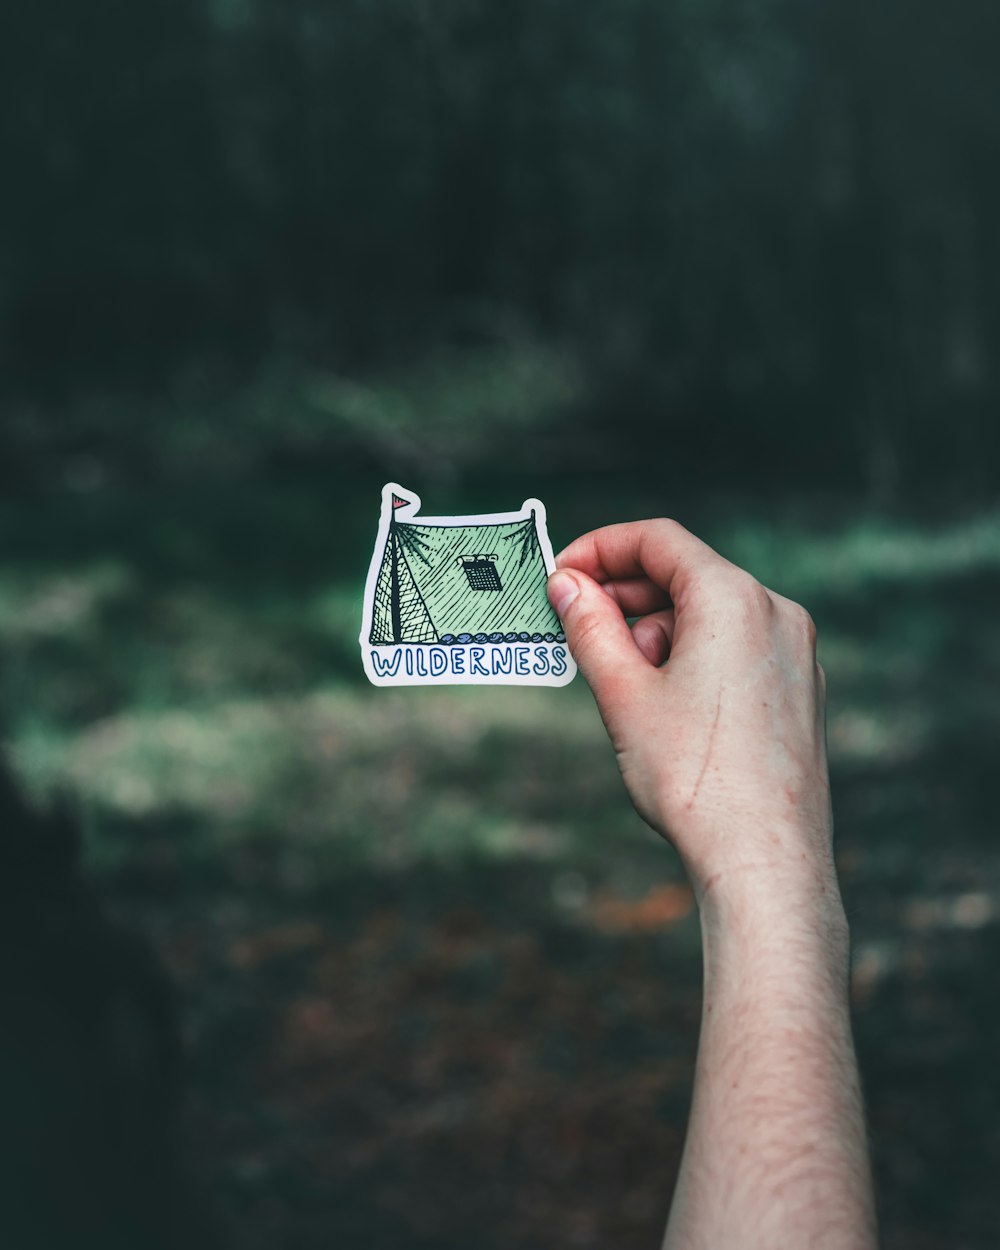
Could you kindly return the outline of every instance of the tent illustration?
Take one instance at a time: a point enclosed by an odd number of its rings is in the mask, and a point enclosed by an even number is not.
[[[467,645],[471,643],[564,642],[560,623],[546,596],[545,587],[552,560],[544,530],[544,507],[536,500],[527,501],[519,513],[493,517],[415,518],[418,497],[392,489],[388,525],[375,582],[368,640],[372,645],[419,644]]]

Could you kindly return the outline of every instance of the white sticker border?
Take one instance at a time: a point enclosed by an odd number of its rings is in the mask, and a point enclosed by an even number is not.
[[[380,519],[365,585],[359,641],[363,667],[368,680],[377,687],[474,685],[563,687],[573,680],[578,669],[566,643],[488,643],[457,646],[441,643],[376,645],[370,643],[375,591],[392,518],[394,496],[407,501],[396,509],[396,518],[436,526],[460,526],[528,521],[534,511],[539,543],[547,573],[555,572],[555,560],[548,532],[546,508],[537,498],[526,499],[518,511],[450,516],[418,516],[421,503],[419,494],[390,481],[382,487]],[[462,672],[455,672],[455,655],[463,656]],[[446,664],[444,671],[433,672],[442,664],[440,655],[431,653],[444,653]],[[538,648],[545,648],[546,665]],[[381,660],[377,667],[373,653],[378,653]],[[558,649],[561,655],[548,655]]]

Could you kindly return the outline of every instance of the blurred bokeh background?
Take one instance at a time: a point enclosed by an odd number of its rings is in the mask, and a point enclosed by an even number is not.
[[[1000,298],[1000,7],[975,0],[372,0],[40,0],[0,16],[0,707],[8,777],[0,787],[0,1088],[4,1245],[16,1250],[214,1247],[532,1250],[658,1244],[681,1147],[697,1036],[700,966],[697,921],[675,857],[631,813],[587,690],[371,690],[357,660],[360,595],[386,479],[417,489],[432,514],[514,509],[530,494],[546,501],[555,547],[595,524],[670,513],[815,615],[827,672],[840,866],[855,942],[853,990],[887,1248],[984,1250],[997,1242],[1000,907],[994,758],[1000,725],[1000,502],[997,498]]]

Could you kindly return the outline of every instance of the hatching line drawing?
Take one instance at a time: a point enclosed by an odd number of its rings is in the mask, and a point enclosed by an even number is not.
[[[368,641],[377,647],[397,644],[462,643],[469,641],[564,641],[560,624],[544,593],[548,570],[539,540],[537,508],[530,506],[527,517],[514,513],[512,519],[477,524],[476,518],[399,518],[417,502],[393,493],[387,535],[373,597],[373,609]]]

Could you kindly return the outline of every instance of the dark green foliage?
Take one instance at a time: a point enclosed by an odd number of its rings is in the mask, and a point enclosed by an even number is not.
[[[193,1177],[234,1250],[578,1248],[583,1227],[594,1245],[636,1250],[658,1244],[681,1151],[699,1026],[699,922],[678,860],[632,812],[594,703],[581,679],[564,690],[373,690],[357,661],[361,593],[378,517],[381,478],[339,483],[175,483],[1,499],[0,662],[5,751],[28,793],[68,802],[74,818],[46,817],[0,787],[0,1093],[0,1244],[21,1250],[73,1246],[161,1250],[212,1244]],[[996,1243],[1000,917],[995,784],[1000,675],[1000,515],[997,508],[881,517],[850,500],[748,501],[699,491],[677,514],[715,547],[814,612],[828,687],[837,855],[853,937],[855,1016],[887,1250],[992,1250]],[[627,480],[535,479],[514,478],[422,493],[428,511],[501,509],[530,491],[546,501],[555,546],[596,524],[655,513],[663,495]],[[139,944],[101,916],[97,897],[151,941]],[[150,942],[175,986],[173,997],[148,956]],[[32,1241],[20,1232],[46,1196]],[[89,886],[75,864],[78,836]]]
[[[984,450],[996,451],[997,382],[988,347],[1000,338],[995,221],[1000,213],[996,63],[1000,10],[979,0],[814,4],[804,0],[543,0],[150,0],[142,5],[46,0],[10,8],[0,31],[0,116],[4,194],[0,198],[0,358],[7,401],[151,388],[184,377],[213,392],[277,359],[358,376],[418,358],[442,343],[467,348],[518,332],[559,344],[587,365],[590,421],[615,413],[619,459],[663,452],[691,467],[865,479],[877,490],[957,470],[967,484],[984,480]],[[21,425],[4,431],[15,450]]]

